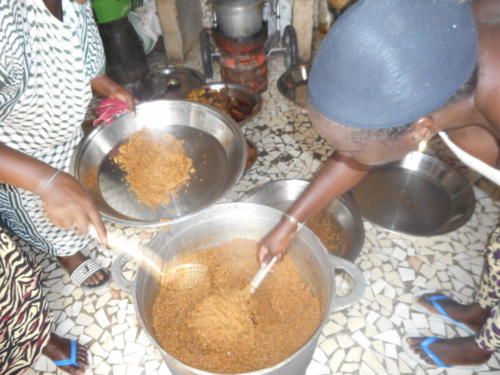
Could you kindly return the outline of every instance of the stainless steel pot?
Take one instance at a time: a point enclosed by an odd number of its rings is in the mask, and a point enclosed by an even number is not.
[[[249,37],[255,34],[261,29],[263,20],[263,10],[265,0],[212,0],[216,15],[218,27],[224,35],[234,38],[244,38]]]
[[[361,271],[349,261],[330,255],[312,231],[305,227],[297,234],[288,254],[294,261],[299,271],[319,298],[322,306],[322,322],[309,340],[292,355],[274,366],[249,373],[245,375],[303,375],[311,360],[322,329],[331,312],[342,310],[352,305],[363,295],[365,284]],[[186,251],[191,252],[201,250],[237,238],[245,238],[259,240],[280,221],[283,213],[273,208],[249,203],[229,203],[215,205],[189,220],[170,227],[169,229],[161,232],[152,240],[149,246],[167,260]],[[127,258],[119,257],[113,266],[114,281],[124,290],[133,294],[136,311],[140,325],[144,328],[154,345],[158,348],[171,371],[175,375],[212,375],[212,373],[197,369],[179,361],[163,349],[156,340],[153,329],[151,311],[159,287],[156,280],[139,268],[133,282],[124,279],[122,272],[123,265],[127,262]],[[336,295],[335,270],[344,270],[353,280],[353,289],[347,296]]]

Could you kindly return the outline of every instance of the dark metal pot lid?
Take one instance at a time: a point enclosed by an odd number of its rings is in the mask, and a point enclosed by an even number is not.
[[[302,107],[306,107],[308,102],[308,90],[307,86],[308,82],[308,77],[310,66],[308,65],[300,65],[284,72],[278,80],[277,85],[279,91],[285,98]]]
[[[137,84],[132,90],[134,96],[141,101],[147,101],[159,99],[184,99],[190,91],[199,87],[204,84],[204,79],[200,72],[193,69],[185,67],[175,67],[171,66],[159,71],[154,71],[149,74]]]

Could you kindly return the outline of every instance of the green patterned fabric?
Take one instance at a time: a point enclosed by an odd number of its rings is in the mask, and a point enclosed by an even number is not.
[[[81,4],[71,0],[62,0],[63,12],[63,22],[53,16],[41,0],[0,0],[0,142],[45,162],[60,170],[68,171],[73,150],[82,137],[81,125],[92,96],[90,81],[104,71],[104,55],[102,44],[89,2]],[[89,243],[89,239],[82,237],[71,231],[64,231],[52,225],[45,216],[43,202],[33,194],[13,186],[0,183],[0,216],[12,232],[32,245],[46,252],[63,256],[74,254]]]
[[[80,131],[79,126],[84,118],[91,96],[90,80],[98,75],[104,68],[104,58],[101,41],[94,21],[89,3],[80,4],[69,0],[62,0],[64,18],[62,23],[52,15],[41,0],[1,0],[0,8],[0,141],[23,152],[32,153],[69,141]]]

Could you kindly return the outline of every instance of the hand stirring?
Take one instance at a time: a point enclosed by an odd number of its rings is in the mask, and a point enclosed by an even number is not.
[[[254,294],[274,265],[277,261],[278,260],[278,256],[273,256],[273,258],[263,267],[257,272],[250,282],[250,294]]]
[[[279,258],[279,255],[275,255],[270,261],[257,272],[250,282],[249,287],[250,285],[250,294],[254,294],[266,277]],[[303,227],[305,223],[300,222],[294,217],[290,215],[285,215],[285,217],[293,223],[297,225],[296,232],[297,232]]]

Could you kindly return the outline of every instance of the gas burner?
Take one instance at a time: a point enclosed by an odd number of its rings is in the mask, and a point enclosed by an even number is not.
[[[214,27],[208,30],[203,30],[200,35],[200,39],[202,62],[205,78],[211,78],[213,74],[212,61],[213,58],[219,62],[221,77],[223,81],[248,86],[253,93],[260,93],[266,90],[268,82],[267,77],[267,59],[269,55],[279,52],[283,52],[288,66],[296,66],[298,60],[296,35],[292,26],[288,25],[285,29],[281,48],[273,48],[266,52],[266,42],[268,42],[268,36],[267,23],[263,22],[261,29],[255,34],[249,37],[239,38],[230,37],[223,34],[218,27]],[[212,37],[217,51],[212,54],[211,49],[210,35]]]

